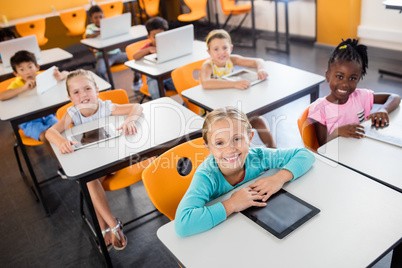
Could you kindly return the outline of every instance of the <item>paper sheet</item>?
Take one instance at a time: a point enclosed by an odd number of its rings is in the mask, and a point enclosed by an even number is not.
[[[58,81],[57,80],[54,76],[54,71],[56,67],[57,66],[54,66],[37,75],[36,79],[37,93],[40,95],[44,93],[50,89],[57,85]]]

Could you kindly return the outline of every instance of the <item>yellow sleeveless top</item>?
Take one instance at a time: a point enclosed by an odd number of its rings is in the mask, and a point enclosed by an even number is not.
[[[233,64],[231,60],[229,59],[226,63],[224,67],[220,67],[214,64],[210,58],[208,61],[207,59],[208,64],[210,64],[212,68],[213,72],[212,73],[212,78],[216,79],[228,74],[231,74],[229,73],[233,72]]]

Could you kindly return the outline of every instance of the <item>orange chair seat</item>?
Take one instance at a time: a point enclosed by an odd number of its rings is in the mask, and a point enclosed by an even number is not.
[[[38,141],[36,140],[27,136],[25,136],[25,135],[21,129],[19,129],[19,134],[24,145],[29,146],[36,146],[41,145],[44,143],[40,141]]]
[[[112,73],[113,72],[117,72],[129,69],[129,67],[128,67],[124,64],[117,64],[119,65],[114,65],[110,67]]]

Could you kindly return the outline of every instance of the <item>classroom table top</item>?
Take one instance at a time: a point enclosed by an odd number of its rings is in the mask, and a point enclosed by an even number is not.
[[[321,155],[341,164],[349,168],[353,169],[393,188],[401,192],[402,192],[402,178],[401,173],[398,168],[400,166],[402,157],[402,148],[397,146],[393,145],[367,137],[360,139],[339,137],[318,148],[317,152]],[[389,114],[390,124],[387,128],[392,129],[395,125],[399,130],[402,125],[402,108],[399,106],[398,108]]]
[[[388,252],[402,238],[402,195],[395,191],[364,176],[320,156],[316,155],[316,161],[310,171],[295,181],[285,184],[284,188],[289,192],[318,208],[322,211],[284,238],[278,239],[242,214],[235,213],[222,223],[205,232],[187,237],[181,238],[176,235],[173,221],[159,228],[157,236],[173,255],[186,267],[334,267],[366,267]],[[228,199],[233,192],[230,192],[214,200],[211,204]],[[264,176],[272,174],[277,170],[268,170]],[[240,187],[245,187],[255,181],[253,180]]]
[[[196,40],[194,40],[193,45],[193,53],[161,63],[155,63],[145,59],[135,60],[126,61],[125,65],[146,75],[153,76],[153,77],[162,75],[170,72],[177,68],[193,62],[209,58],[209,56],[205,42]]]
[[[50,89],[46,92],[40,95],[37,94],[37,89],[35,88],[29,91],[24,92],[13,98],[8,100],[0,101],[0,119],[4,121],[9,120],[14,120],[27,115],[33,113],[51,108],[55,106],[60,106],[70,101],[67,94],[66,81],[62,80],[54,87]],[[110,84],[95,74],[91,72],[100,91],[110,89]]]
[[[121,135],[120,137],[112,139],[81,149],[69,154],[60,154],[58,148],[52,144],[53,149],[66,174],[72,179],[87,175],[98,169],[105,169],[118,163],[132,159],[135,163],[142,154],[160,148],[166,148],[166,150],[177,145],[175,141],[186,137],[190,139],[194,134],[201,136],[201,129],[203,122],[202,118],[170,98],[164,97],[142,104],[143,110],[142,115],[136,124],[138,130],[138,134],[127,136]],[[98,128],[110,123],[119,126],[124,122],[125,116],[112,116],[85,124],[79,125],[65,131],[63,135],[67,136]],[[89,161],[82,161],[82,159],[92,159]]]
[[[239,107],[244,113],[249,114],[268,106],[277,106],[278,103],[291,101],[297,96],[301,96],[303,92],[319,86],[325,79],[323,76],[295,68],[271,61],[265,61],[265,69],[268,74],[268,79],[245,90],[232,88],[222,89],[203,89],[201,85],[185,90],[181,94],[191,102],[209,111],[219,108],[230,106]],[[266,109],[263,113],[269,112]]]

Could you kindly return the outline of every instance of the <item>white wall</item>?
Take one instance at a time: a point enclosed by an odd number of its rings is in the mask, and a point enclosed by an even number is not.
[[[386,9],[384,4],[382,4],[383,0],[362,0],[361,24],[358,28],[358,37],[360,38],[360,42],[366,45],[371,46],[402,51],[402,14],[400,14],[398,10]],[[400,5],[402,1],[399,1]]]

